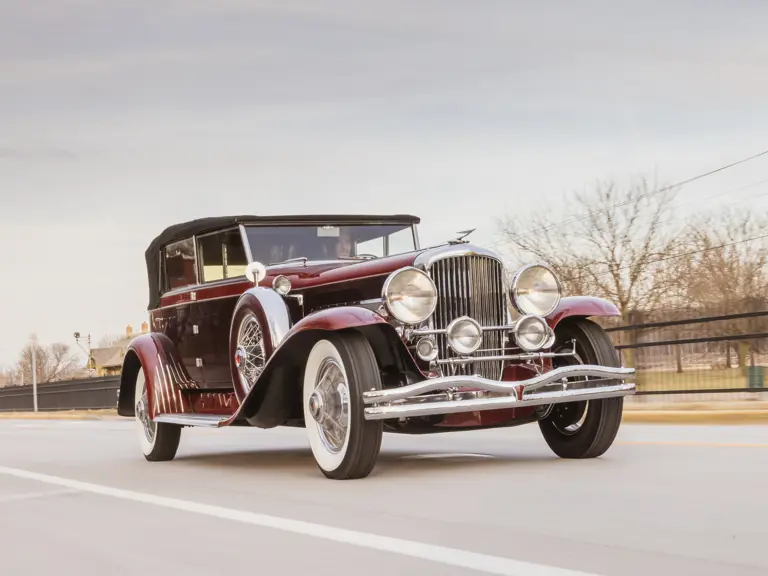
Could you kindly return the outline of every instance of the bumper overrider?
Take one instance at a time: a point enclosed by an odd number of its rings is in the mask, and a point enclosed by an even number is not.
[[[364,414],[367,420],[413,417],[546,405],[627,396],[635,393],[634,377],[636,371],[632,368],[614,367],[595,365],[571,365],[554,369],[526,380],[510,381],[499,381],[471,375],[459,375],[440,377],[392,389],[363,392]],[[572,378],[587,378],[571,382]]]

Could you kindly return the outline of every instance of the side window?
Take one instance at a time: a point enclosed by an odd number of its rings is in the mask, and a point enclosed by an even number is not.
[[[248,263],[239,229],[235,229],[208,235],[198,238],[199,254],[199,259],[201,266],[203,282],[210,282],[244,275],[246,267]]]
[[[196,266],[195,257],[194,242],[191,238],[167,246],[164,252],[165,290],[169,290],[195,284],[196,282]]]

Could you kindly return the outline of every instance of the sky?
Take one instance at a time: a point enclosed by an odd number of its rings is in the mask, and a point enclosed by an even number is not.
[[[564,198],[599,179],[646,175],[663,184],[676,182],[768,149],[768,37],[764,33],[768,4],[763,1],[627,1],[368,0],[157,0],[141,3],[119,0],[0,0],[0,275],[0,309],[5,330],[0,331],[0,366],[14,364],[28,336],[35,333],[42,343],[67,342],[78,352],[72,334],[116,335],[148,318],[144,249],[164,227],[190,218],[237,213],[411,213],[422,217],[421,240],[430,245],[454,237],[456,231],[477,228],[472,241],[502,250],[497,220],[507,214],[547,210],[557,220]],[[680,217],[724,204],[768,210],[766,156],[685,187],[678,196]]]

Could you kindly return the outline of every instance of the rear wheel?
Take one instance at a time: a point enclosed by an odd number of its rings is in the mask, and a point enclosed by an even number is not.
[[[365,477],[372,471],[380,450],[383,428],[381,421],[367,421],[364,417],[363,390],[381,390],[380,374],[374,353],[367,339],[358,334],[335,334],[316,343],[308,356],[304,377],[302,400],[306,428],[312,451],[317,464],[325,476],[332,479],[353,479]]]
[[[152,422],[149,411],[147,387],[143,367],[140,367],[135,386],[135,416],[141,450],[145,458],[149,461],[171,461],[175,456],[180,442],[181,426],[165,423]]]
[[[593,458],[601,456],[608,450],[616,438],[621,422],[623,410],[623,397],[555,404],[547,417],[538,422],[546,443],[559,457],[572,459]],[[556,357],[552,367],[557,367],[570,364],[593,364],[616,367],[620,366],[619,357],[613,344],[605,331],[594,322],[583,318],[566,322],[557,328],[558,345],[555,350],[561,352],[573,349],[573,341],[575,340],[576,356]]]

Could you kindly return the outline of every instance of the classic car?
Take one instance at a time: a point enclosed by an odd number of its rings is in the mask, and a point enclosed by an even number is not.
[[[304,427],[316,465],[328,479],[366,478],[376,464],[383,432],[416,434],[472,430],[537,423],[549,448],[561,458],[593,458],[602,455],[613,443],[621,422],[624,396],[635,393],[634,369],[622,367],[616,349],[605,331],[593,318],[620,315],[613,303],[591,296],[561,296],[561,283],[549,267],[538,263],[507,271],[500,255],[460,238],[422,249],[418,233],[419,217],[404,215],[245,216],[201,218],[168,227],[151,242],[145,253],[148,280],[150,332],[133,339],[125,355],[118,398],[118,414],[135,419],[142,453],[149,462],[174,459],[183,427]]]

